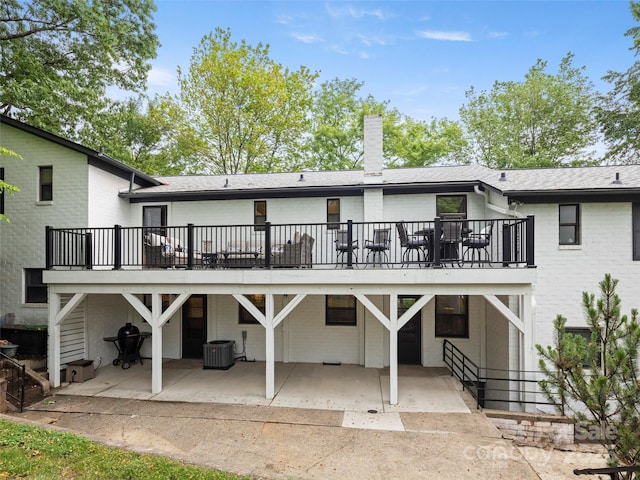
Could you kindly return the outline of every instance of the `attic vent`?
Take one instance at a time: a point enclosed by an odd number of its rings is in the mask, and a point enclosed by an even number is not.
[[[615,180],[611,183],[614,184],[620,184],[624,183],[620,180],[620,174],[618,171],[615,176]]]
[[[507,180],[506,175],[506,173],[505,172],[501,172],[501,174],[499,180],[500,181],[505,181]]]
[[[305,181],[304,174],[300,174],[299,181],[299,182],[303,182]]]
[[[229,187],[229,179],[227,178],[225,182],[224,187],[225,188]]]

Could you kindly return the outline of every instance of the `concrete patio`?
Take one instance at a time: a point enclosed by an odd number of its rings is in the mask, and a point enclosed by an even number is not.
[[[373,410],[382,413],[418,412],[469,413],[469,408],[462,397],[460,384],[451,377],[446,369],[415,366],[399,366],[399,400],[397,405],[389,405],[389,377],[387,369],[366,368],[355,365],[330,365],[299,363],[275,363],[275,397],[271,400],[265,399],[265,362],[238,362],[228,370],[202,369],[202,360],[166,360],[163,364],[163,391],[157,394],[151,393],[151,361],[145,361],[144,365],[134,364],[127,370],[108,364],[97,368],[93,379],[80,383],[64,383],[55,393],[59,395],[72,395],[180,402],[192,402],[315,409],[343,411],[364,413]]]

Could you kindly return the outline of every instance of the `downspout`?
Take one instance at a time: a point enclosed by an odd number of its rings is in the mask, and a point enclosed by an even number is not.
[[[524,215],[518,212],[517,213],[517,208],[520,204],[516,202],[512,202],[512,205],[516,205],[514,209],[509,208],[507,209],[490,203],[489,198],[485,191],[481,190],[478,185],[474,185],[474,192],[477,194],[482,196],[485,200],[485,206],[490,209],[501,214],[506,215],[512,216],[518,218],[524,218]]]

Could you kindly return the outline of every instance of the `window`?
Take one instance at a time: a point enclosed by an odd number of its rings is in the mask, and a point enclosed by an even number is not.
[[[442,196],[440,195],[436,197],[436,216],[443,218],[451,218],[455,217],[460,218],[466,218],[467,211],[466,196],[462,195],[456,196]]]
[[[633,253],[633,260],[640,260],[640,203],[632,203],[632,217]]]
[[[436,299],[435,328],[435,337],[444,337],[469,338],[468,308],[468,297],[465,295],[438,295]]]
[[[351,295],[326,295],[326,325],[356,326],[356,298]]]
[[[267,206],[266,201],[254,201],[254,231],[265,231],[265,225],[267,218]]]
[[[166,229],[161,227],[166,227],[167,223],[167,205],[162,205],[158,206],[143,206],[143,227],[152,227],[145,231],[161,235],[166,235]]]
[[[592,334],[590,328],[584,327],[565,327],[565,334],[571,334],[575,336],[580,336],[584,338],[588,346],[592,342]],[[583,360],[582,367],[586,369],[590,369],[592,364],[587,360]],[[597,364],[600,368],[602,360],[600,356],[597,360]]]
[[[0,189],[0,215],[4,215],[5,214],[4,207],[4,189]],[[0,168],[0,182],[1,184],[3,180],[4,182],[4,168]]]
[[[48,292],[47,285],[43,283],[42,276],[43,269],[24,269],[25,286],[24,293],[25,299],[25,303],[48,303]]]
[[[580,229],[579,220],[580,212],[578,204],[571,204],[567,205],[559,205],[559,245],[580,245]]]
[[[252,315],[241,305],[239,305],[239,324],[259,324],[259,321]],[[264,314],[265,312],[265,294],[253,294],[251,295],[245,295],[246,298],[250,300],[253,305],[257,307],[260,312]]]
[[[327,199],[327,217],[328,229],[338,229],[340,221],[340,199]]]
[[[53,166],[40,166],[39,169],[39,201],[53,201]]]

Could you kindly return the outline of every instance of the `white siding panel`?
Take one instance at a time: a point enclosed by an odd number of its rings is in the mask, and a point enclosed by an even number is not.
[[[60,360],[62,365],[71,361],[85,359],[86,357],[86,322],[85,307],[86,303],[82,302],[66,317],[61,326],[60,342],[61,354]],[[62,298],[63,305],[67,303],[70,297]]]

